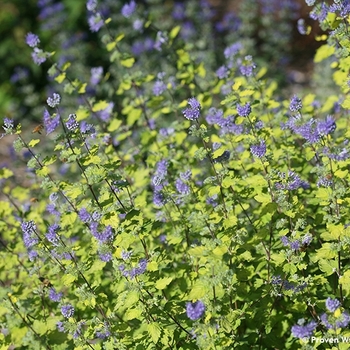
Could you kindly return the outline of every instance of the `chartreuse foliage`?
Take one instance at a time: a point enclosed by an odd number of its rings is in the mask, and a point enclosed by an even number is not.
[[[56,93],[49,96],[44,113],[44,129],[38,128],[29,133],[7,118],[4,122],[5,135],[14,138],[14,147],[19,155],[17,165],[4,167],[0,171],[2,196],[0,206],[1,348],[48,349],[271,349],[328,348],[324,341],[334,340],[336,349],[347,349],[350,286],[349,169],[348,75],[349,61],[348,14],[336,7],[323,18],[324,5],[315,4],[314,17],[318,15],[322,25],[333,32],[316,53],[316,63],[332,56],[333,79],[340,89],[320,103],[312,92],[283,99],[275,82],[266,78],[267,68],[256,65],[242,43],[234,43],[225,50],[225,66],[219,71],[203,58],[208,48],[183,39],[180,25],[172,26],[165,20],[163,29],[157,29],[157,12],[148,14],[131,2],[116,15],[112,10],[97,30],[104,47],[101,55],[110,59],[95,83],[75,69],[75,62],[55,63],[55,52],[42,56],[53,61],[49,71]],[[141,29],[154,39],[157,51],[142,55],[130,49],[135,33],[126,26],[137,21]],[[92,16],[99,16],[99,6],[88,0]],[[340,99],[343,108],[333,107]]]

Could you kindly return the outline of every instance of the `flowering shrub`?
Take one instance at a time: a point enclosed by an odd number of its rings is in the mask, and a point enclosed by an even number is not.
[[[196,33],[189,21],[191,14],[202,10],[194,20],[211,17],[210,6],[206,1],[178,4],[171,10],[177,26],[164,15],[164,23],[159,20],[163,7],[147,8],[133,0],[123,4],[90,0],[86,4],[88,26],[103,47],[101,66],[88,67],[78,62],[79,56],[65,57],[46,48],[34,32],[23,38],[32,50],[32,59],[36,65],[49,64],[50,91],[41,107],[42,124],[29,131],[10,118],[4,118],[2,139],[12,138],[16,155],[0,169],[1,189],[0,216],[1,340],[6,348],[53,349],[284,349],[313,348],[312,339],[340,339],[337,348],[348,349],[350,270],[348,254],[350,241],[349,206],[348,80],[350,43],[347,34],[349,5],[336,0],[331,7],[322,2],[309,2],[311,15],[329,34],[315,56],[315,63],[330,58],[338,90],[321,102],[314,93],[291,94],[286,99],[280,95],[277,83],[267,78],[267,68],[259,65],[243,42],[231,42],[221,53],[223,65],[214,66],[212,48],[194,40]],[[60,24],[65,17],[56,16]]]

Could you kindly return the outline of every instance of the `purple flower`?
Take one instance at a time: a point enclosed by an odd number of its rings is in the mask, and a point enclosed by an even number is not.
[[[24,243],[27,248],[30,248],[37,244],[39,240],[35,233],[36,227],[34,221],[30,220],[31,221],[22,222],[21,227],[23,234],[23,239]]]
[[[242,117],[248,117],[250,115],[251,111],[251,106],[249,102],[248,102],[243,106],[242,106],[239,104],[238,103],[236,107],[237,109],[238,115]]]
[[[289,245],[289,241],[288,237],[284,236],[282,236],[281,239],[283,246],[288,246]]]
[[[302,239],[302,245],[306,246],[310,244],[312,240],[312,235],[310,234],[306,234]]]
[[[180,178],[185,181],[187,181],[191,179],[192,174],[191,170],[188,170],[182,173],[180,173]]]
[[[55,106],[59,105],[60,101],[61,98],[59,94],[55,93],[54,92],[52,97],[48,97],[47,102],[48,105],[52,108],[57,107]]]
[[[87,208],[81,208],[78,215],[80,220],[84,223],[87,223],[92,221],[91,215],[89,213],[86,209]]]
[[[133,28],[134,30],[142,32],[144,22],[142,21],[144,20],[136,19],[133,23]]]
[[[197,301],[193,303],[191,302],[190,302],[186,304],[186,309],[187,317],[194,321],[202,317],[205,311],[205,306],[203,302],[201,301]]]
[[[100,251],[99,256],[100,260],[104,262],[108,262],[112,260],[112,258],[113,258],[111,253],[109,252],[105,253],[101,253]]]
[[[65,332],[64,323],[61,321],[60,321],[56,323],[56,326],[59,332]]]
[[[332,116],[328,115],[325,121],[318,121],[316,126],[317,130],[320,135],[327,135],[335,131],[336,127],[336,124],[334,119]]]
[[[66,123],[66,126],[69,131],[74,131],[78,129],[79,125],[77,121],[76,120],[76,114],[69,114],[68,119]]]
[[[185,7],[183,3],[174,2],[176,3],[173,5],[173,9],[172,14],[174,20],[180,21],[185,19]]]
[[[266,145],[264,141],[262,140],[259,145],[252,145],[250,148],[250,150],[253,156],[258,158],[262,158],[266,153]]]
[[[167,85],[161,80],[157,80],[154,85],[152,90],[154,95],[157,96],[159,96],[167,89]]]
[[[348,327],[348,326],[350,322],[350,317],[348,313],[347,312],[343,312],[337,320],[336,320],[335,324],[336,328],[344,328]]]
[[[121,258],[125,261],[129,260],[132,254],[132,251],[125,251],[123,250],[121,254]]]
[[[290,246],[291,250],[297,251],[300,247],[300,242],[299,240],[295,240],[290,242]]]
[[[153,198],[153,203],[157,206],[161,207],[162,206],[165,204],[165,198],[162,192],[158,191],[156,191],[155,193],[154,191]]]
[[[249,77],[253,75],[253,71],[256,67],[255,63],[252,60],[252,56],[248,55],[249,56],[246,56],[243,64],[239,66],[239,69],[242,75]]]
[[[70,304],[66,304],[61,307],[61,312],[62,314],[65,318],[69,318],[73,316],[74,315],[74,311],[75,311],[73,306]]]
[[[340,306],[341,305],[339,301],[339,300],[328,297],[326,300],[325,304],[327,309],[331,312],[335,312]]]
[[[164,159],[158,162],[156,166],[156,171],[152,179],[154,186],[159,186],[162,181],[166,176],[167,175],[168,161]]]
[[[289,107],[290,111],[294,112],[298,112],[302,107],[302,102],[300,98],[298,96],[294,95],[291,100],[290,102],[290,106]]]
[[[190,99],[189,97],[188,103],[192,109],[201,109],[201,106],[197,99],[193,97],[191,97]]]
[[[102,77],[103,71],[103,67],[93,67],[95,68],[91,68],[91,71],[90,84],[93,86],[97,85],[100,81]]]
[[[36,35],[32,33],[28,33],[26,36],[26,41],[27,45],[33,48],[37,46],[40,42],[39,37]]]
[[[134,0],[132,0],[130,3],[126,4],[122,7],[121,13],[124,17],[128,18],[133,14],[136,9],[136,4]]]
[[[107,122],[110,120],[112,112],[114,107],[114,103],[113,102],[109,102],[107,107],[103,110],[99,111],[96,113],[97,115],[102,121]]]
[[[87,10],[92,12],[93,11],[96,9],[97,5],[97,0],[88,0],[86,4],[86,6]]]
[[[228,69],[226,66],[221,66],[221,68],[220,66],[218,70],[217,68],[216,74],[219,79],[223,79],[228,77],[229,70]]]
[[[11,119],[5,117],[4,120],[4,124],[3,128],[5,131],[13,128],[14,126],[14,121]]]
[[[211,107],[208,112],[207,116],[205,118],[208,124],[212,125],[214,124],[218,124],[223,121],[223,111],[221,110],[216,109],[215,107]]]
[[[303,18],[299,18],[301,19],[298,19],[297,23],[297,27],[298,31],[301,35],[307,35],[308,33],[308,31],[305,24],[305,20]]]
[[[98,13],[89,17],[88,21],[90,30],[93,32],[97,32],[100,30],[104,23],[102,19],[100,14]]]
[[[237,54],[242,47],[241,43],[238,42],[233,44],[232,45],[227,47],[224,51],[224,55],[226,59],[232,58],[233,56]]]
[[[49,54],[40,49],[36,47],[35,47],[31,55],[34,63],[38,65],[40,65],[45,62]]]
[[[113,238],[113,231],[111,226],[109,225],[106,227],[104,231],[100,232],[98,230],[98,223],[96,222],[92,222],[90,225],[90,229],[92,233],[92,234],[100,243],[104,243],[112,240]]]
[[[56,231],[60,229],[60,226],[56,223],[54,224],[49,226],[48,228],[48,232],[46,235],[47,240],[53,244],[53,245],[57,246],[59,242],[59,237]]]
[[[201,105],[200,104],[196,98],[193,97],[188,100],[188,104],[191,106],[182,111],[184,117],[190,120],[196,120],[199,118],[200,114]]]
[[[316,328],[317,327],[317,323],[315,321],[311,321],[311,322],[305,325],[294,325],[291,329],[292,335],[297,338],[301,339],[308,338],[312,336],[313,332]]]
[[[43,123],[46,130],[47,135],[53,132],[58,126],[60,122],[60,116],[58,115],[52,119],[47,109],[44,110],[43,119]]]
[[[63,295],[63,293],[62,292],[58,292],[54,289],[56,288],[51,287],[48,294],[50,299],[51,300],[55,302],[59,302],[61,299]]]
[[[177,179],[175,185],[177,190],[180,194],[187,195],[190,193],[190,189],[189,186],[180,179]]]

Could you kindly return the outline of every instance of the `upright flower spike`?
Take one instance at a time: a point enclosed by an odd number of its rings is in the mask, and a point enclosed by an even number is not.
[[[98,13],[89,17],[88,21],[89,27],[91,32],[98,32],[102,27],[104,23],[102,18],[100,14]]]
[[[122,7],[121,13],[124,17],[129,18],[135,12],[136,8],[136,4],[134,0],[132,0],[130,3],[126,4]]]
[[[238,103],[236,107],[238,115],[242,117],[248,117],[250,115],[251,111],[251,106],[249,102],[248,102],[243,106],[239,104]]]
[[[87,10],[92,12],[95,11],[95,10],[97,6],[97,0],[88,0],[86,4],[86,6]]]
[[[47,104],[52,108],[53,108],[59,105],[61,98],[59,94],[55,93],[54,92],[52,97],[48,97],[47,100]]]
[[[340,306],[341,305],[339,301],[339,300],[328,297],[325,303],[327,310],[331,312],[335,312]]]
[[[263,140],[259,142],[261,143],[257,145],[252,145],[250,148],[251,152],[254,157],[261,158],[266,154],[266,145],[264,141]]]
[[[290,106],[289,107],[290,111],[295,112],[299,112],[301,110],[302,106],[302,102],[300,98],[298,96],[294,95],[291,100],[290,102]]]
[[[73,306],[70,304],[66,304],[61,307],[61,312],[62,314],[65,318],[69,318],[73,316],[74,315],[74,311],[75,311]]]
[[[40,40],[38,36],[30,32],[26,36],[26,41],[27,45],[33,48],[37,47],[40,42]]]
[[[60,118],[59,115],[55,115],[57,116],[53,118],[52,119],[47,109],[44,110],[43,119],[43,123],[46,130],[47,135],[53,132],[58,126],[60,122]]]
[[[79,126],[78,122],[76,120],[76,115],[74,114],[69,114],[67,122],[66,121],[66,126],[69,131],[75,131]]]
[[[189,120],[195,120],[199,119],[201,106],[197,99],[193,97],[191,97],[188,101],[188,103],[189,107],[188,107],[182,112],[185,118]]]
[[[193,302],[195,303],[190,302],[186,304],[186,313],[188,317],[189,318],[194,321],[200,319],[203,315],[205,311],[205,306],[203,302],[199,300],[200,301]]]
[[[317,326],[317,324],[315,321],[311,321],[311,322],[305,325],[305,326],[302,324],[294,325],[291,329],[292,335],[297,338],[301,339],[310,338],[312,335]]]

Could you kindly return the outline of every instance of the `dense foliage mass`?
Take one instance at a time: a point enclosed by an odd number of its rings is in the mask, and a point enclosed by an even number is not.
[[[303,349],[349,348],[350,241],[349,142],[349,26],[350,4],[346,1],[305,1],[310,7],[310,16],[327,33],[316,39],[322,42],[313,61],[331,67],[334,81],[333,93],[322,99],[312,91],[293,93],[284,98],[267,64],[272,61],[270,48],[281,49],[274,56],[276,66],[288,54],[283,35],[289,32],[296,8],[293,1],[243,1],[239,14],[228,14],[212,28],[213,10],[206,1],[190,1],[167,6],[162,1],[126,2],[88,0],[86,4],[87,25],[94,36],[85,41],[85,34],[65,31],[65,9],[61,3],[40,0],[42,30],[52,34],[51,41],[44,45],[40,36],[30,31],[23,39],[30,49],[34,65],[48,68],[49,83],[44,105],[34,92],[36,106],[24,99],[22,107],[38,113],[43,122],[27,130],[21,120],[4,117],[2,141],[12,140],[14,152],[9,152],[9,161],[0,168],[1,189],[0,208],[0,326],[1,349]],[[254,16],[261,18],[262,33],[266,33],[264,50],[256,51],[248,25]],[[26,71],[19,69],[12,80],[25,90]],[[298,20],[298,29],[305,36],[310,32],[304,20]],[[222,52],[212,43],[221,35]],[[88,52],[94,55],[94,66],[89,65]],[[277,36],[271,38],[271,22]]]

